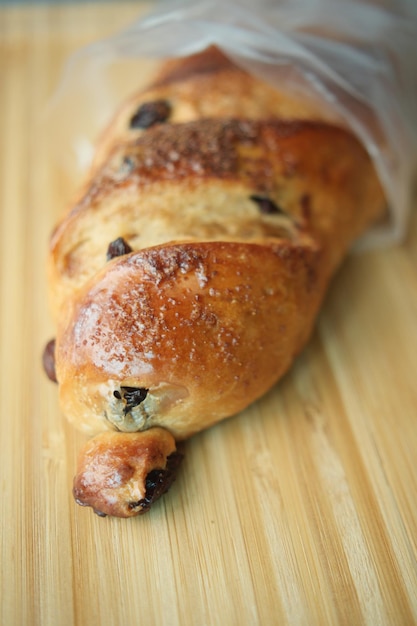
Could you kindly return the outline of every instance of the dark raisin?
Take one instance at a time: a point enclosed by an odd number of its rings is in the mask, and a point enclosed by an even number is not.
[[[250,198],[253,201],[257,203],[259,209],[262,214],[270,214],[268,215],[276,214],[280,214],[285,215],[285,211],[269,198],[265,196],[255,195],[251,195]]]
[[[132,117],[130,121],[130,128],[136,128],[147,129],[155,124],[165,122],[169,117],[171,110],[170,104],[165,100],[155,100],[157,101],[143,103]]]
[[[148,393],[148,389],[144,388],[122,387],[121,388],[126,404],[126,411],[128,411],[132,408],[138,405],[144,401]]]
[[[107,250],[106,257],[108,261],[116,257],[122,256],[131,252],[132,252],[132,249],[126,241],[121,237],[120,237],[110,243]]]
[[[47,343],[43,352],[43,358],[42,356],[43,366],[44,370],[49,379],[53,382],[57,382],[56,372],[55,367],[55,339],[52,339]]]
[[[125,406],[123,410],[125,414],[129,413],[131,409],[140,404],[144,401],[148,393],[148,389],[144,388],[129,387],[125,386],[121,386],[120,391],[116,390],[113,393],[114,397],[120,400],[124,400]]]
[[[177,451],[171,454],[167,459],[166,468],[153,470],[147,474],[145,484],[146,489],[144,498],[136,502],[129,503],[129,507],[132,509],[136,509],[141,506],[141,513],[148,511],[153,503],[169,490],[172,484],[175,480],[178,469],[183,458],[183,454]]]

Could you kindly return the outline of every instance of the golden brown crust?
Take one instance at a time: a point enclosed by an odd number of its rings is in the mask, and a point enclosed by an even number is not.
[[[308,240],[295,243],[284,242],[268,245],[221,242],[165,245],[130,254],[114,260],[80,292],[57,343],[57,375],[60,382],[61,403],[70,420],[79,428],[92,435],[104,429],[139,430],[159,425],[173,433],[176,439],[185,438],[227,416],[235,414],[264,393],[286,369],[306,339],[323,292],[324,274],[318,274],[320,252]],[[127,414],[120,396],[121,386],[147,390],[146,397]]]
[[[94,177],[81,200],[57,228],[52,238],[49,271],[55,312],[58,318],[61,305],[65,308],[74,291],[104,266],[108,244],[121,235],[134,250],[170,241],[204,240],[259,241],[291,237],[295,224],[308,230],[331,254],[338,255],[354,237],[358,235],[380,210],[382,194],[369,159],[360,144],[346,131],[320,123],[240,120],[204,120],[180,125],[152,128],[140,138],[116,150],[109,161]],[[282,211],[273,215],[263,213],[252,199],[253,195],[269,197]],[[352,210],[352,202],[366,205],[366,211]],[[335,210],[334,201],[340,206]]]
[[[164,493],[170,487],[174,474],[168,459],[174,457],[176,451],[175,442],[171,435],[162,429],[155,428],[145,432],[128,434],[111,432],[101,434],[87,442],[80,454],[77,473],[74,479],[73,492],[78,504],[92,507],[97,514],[121,517],[132,517],[147,511],[154,500]]]
[[[93,166],[94,170],[101,166],[106,160],[114,147],[141,136],[145,130],[132,125],[132,120],[142,105],[158,101],[165,101],[170,106],[170,113],[166,121],[171,124],[184,123],[201,119],[234,117],[232,118],[261,119],[278,118],[282,120],[311,120],[342,123],[340,118],[330,108],[305,95],[301,98],[284,90],[280,90],[256,78],[233,63],[219,50],[213,46],[200,53],[187,57],[170,60],[163,64],[153,83],[148,88],[134,95],[124,103],[102,135],[98,143]]]
[[[223,71],[230,71],[243,74],[247,74],[242,69],[237,66],[216,46],[213,45],[200,52],[189,56],[166,60],[160,68],[151,85],[151,88],[171,86],[189,80],[193,81],[203,79],[206,75],[217,76]]]
[[[154,470],[164,471],[175,443],[245,408],[269,389],[282,376],[308,339],[329,281],[355,238],[384,212],[384,197],[370,159],[359,142],[344,129],[322,122],[323,115],[309,103],[295,101],[293,97],[275,91],[234,66],[217,51],[210,50],[202,55],[169,63],[149,90],[137,95],[118,113],[100,144],[92,175],[77,205],[62,220],[52,235],[49,262],[51,301],[57,324],[55,363],[62,409],[74,426],[91,435],[102,432],[83,451],[74,485],[75,499],[103,514],[129,516],[147,509],[146,476]]]

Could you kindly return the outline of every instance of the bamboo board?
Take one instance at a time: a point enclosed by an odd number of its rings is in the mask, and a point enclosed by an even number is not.
[[[56,138],[44,136],[39,120],[69,52],[129,22],[144,5],[108,4],[9,6],[0,9],[1,62],[0,87],[1,309],[0,315],[1,401],[0,421],[1,543],[1,625],[67,626],[137,624],[154,625],[407,626],[417,623],[417,259],[417,221],[414,215],[407,241],[401,246],[350,258],[334,282],[310,343],[286,378],[264,398],[243,413],[195,437],[187,445],[185,463],[172,490],[148,515],[133,520],[101,519],[74,504],[71,494],[72,473],[82,437],[63,421],[58,408],[56,387],[47,381],[39,364],[43,347],[53,331],[46,304],[45,258],[49,234],[72,189],[73,180],[55,171]]]

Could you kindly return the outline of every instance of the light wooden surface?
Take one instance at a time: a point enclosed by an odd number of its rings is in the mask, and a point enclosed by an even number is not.
[[[56,387],[45,379],[39,362],[43,346],[53,332],[47,308],[44,264],[49,233],[72,190],[72,180],[56,170],[54,138],[45,136],[38,121],[61,71],[64,58],[74,49],[129,22],[142,7],[131,3],[103,5],[4,7],[0,9],[0,164],[1,409],[0,414],[1,626],[41,625],[46,626],[145,624],[170,625],[408,626],[417,623],[417,224],[414,215],[408,240],[402,246],[349,259],[334,283],[311,342],[287,377],[254,407],[189,441],[182,471],[170,493],[147,515],[133,520],[101,519],[74,504],[71,494],[72,473],[81,438],[60,418]]]

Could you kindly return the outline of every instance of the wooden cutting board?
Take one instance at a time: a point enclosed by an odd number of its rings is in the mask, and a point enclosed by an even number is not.
[[[49,233],[74,189],[74,178],[57,167],[64,148],[59,135],[45,133],[43,113],[69,52],[126,24],[146,7],[140,3],[83,4],[4,6],[0,9],[0,189],[1,389],[0,398],[1,624],[5,626],[37,625],[174,625],[409,626],[417,622],[417,220],[413,215],[409,236],[403,245],[350,258],[333,284],[310,344],[285,379],[265,397],[243,413],[199,435],[187,444],[185,462],[172,490],[148,515],[132,520],[102,519],[74,504],[70,491],[75,459],[83,438],[61,419],[55,386],[44,378],[40,363],[43,346],[53,333],[46,302],[45,258]],[[69,116],[83,114],[74,107]]]

